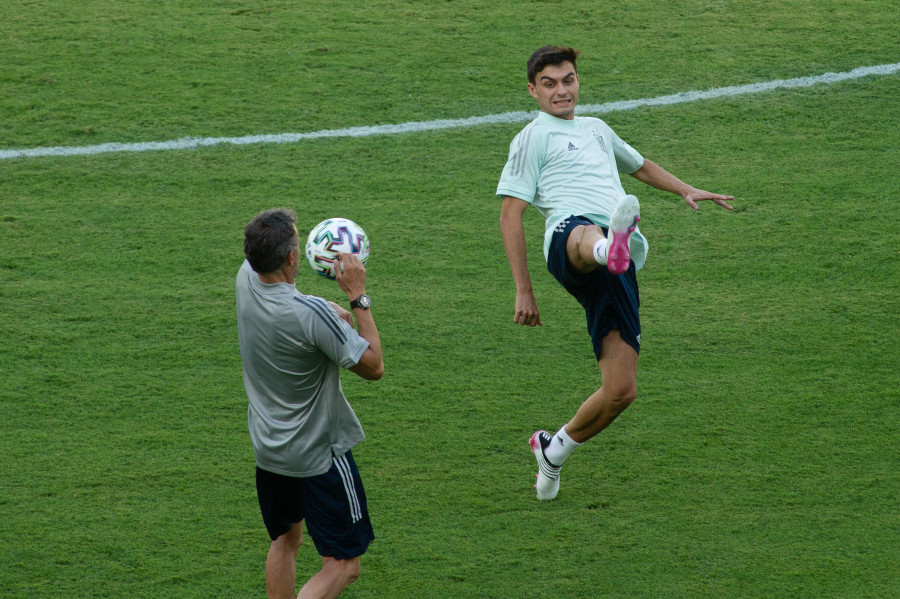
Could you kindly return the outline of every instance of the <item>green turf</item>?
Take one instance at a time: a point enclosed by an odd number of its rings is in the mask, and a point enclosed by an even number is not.
[[[301,230],[335,214],[360,221],[373,241],[368,286],[384,344],[387,374],[376,384],[347,375],[342,382],[370,438],[354,452],[366,483],[377,539],[363,560],[363,575],[344,596],[406,598],[687,597],[891,597],[900,585],[898,439],[900,196],[900,77],[894,75],[816,87],[603,115],[638,150],[692,183],[736,196],[731,214],[705,204],[696,214],[675,197],[625,181],[642,202],[642,229],[652,245],[641,283],[643,337],[638,400],[614,425],[567,461],[558,501],[537,503],[527,439],[536,428],[557,429],[600,381],[579,307],[547,274],[540,255],[542,223],[534,210],[526,218],[532,274],[544,326],[533,330],[512,325],[514,289],[499,235],[499,205],[493,194],[511,139],[523,124],[286,144],[0,161],[0,594],[4,597],[264,597],[263,564],[268,543],[256,503],[233,304],[243,225],[260,209],[285,204],[301,213]],[[398,3],[105,2],[21,1],[0,5],[0,149],[307,131],[535,109],[524,87],[524,60],[541,43],[570,43],[586,52],[579,64],[585,105],[897,62],[900,15],[891,2],[633,2],[622,5],[451,1]],[[343,301],[336,285],[311,273],[300,276],[301,290]],[[299,578],[315,573],[318,560],[310,543],[300,549]]]

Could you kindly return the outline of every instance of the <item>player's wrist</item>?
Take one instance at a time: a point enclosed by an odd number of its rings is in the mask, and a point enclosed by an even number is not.
[[[354,298],[351,298],[350,305],[351,309],[358,310],[356,309],[367,310],[371,307],[371,298],[363,292]]]
[[[683,199],[687,200],[693,194],[699,191],[698,189],[694,187],[689,185],[685,185],[678,193]]]

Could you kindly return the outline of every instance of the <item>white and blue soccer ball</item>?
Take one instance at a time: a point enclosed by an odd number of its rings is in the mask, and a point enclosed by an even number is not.
[[[368,238],[364,230],[357,224],[351,220],[343,218],[332,218],[323,221],[314,227],[309,234],[305,248],[306,257],[313,271],[331,279],[335,278],[333,262],[337,257],[338,252],[356,254],[363,263],[367,263],[370,251]]]

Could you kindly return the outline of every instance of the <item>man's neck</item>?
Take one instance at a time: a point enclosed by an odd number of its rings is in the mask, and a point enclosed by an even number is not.
[[[572,121],[575,117],[574,112],[568,116],[564,117],[557,116],[550,113],[542,110],[541,113],[547,117],[562,121]]]
[[[282,271],[277,271],[272,273],[257,273],[258,278],[262,283],[269,284],[285,283],[294,284],[293,278],[289,277],[288,274]]]

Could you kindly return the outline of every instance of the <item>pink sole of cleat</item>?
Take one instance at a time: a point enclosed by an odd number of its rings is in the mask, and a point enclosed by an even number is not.
[[[608,251],[607,266],[609,271],[615,274],[621,274],[627,271],[630,264],[630,250],[628,244],[628,240],[635,229],[640,217],[634,217],[634,223],[623,233],[618,233],[613,235],[613,239]]]
[[[608,231],[609,243],[607,253],[607,267],[610,272],[617,275],[626,272],[630,265],[630,257],[629,238],[636,229],[637,224],[640,220],[639,211],[639,203],[634,196],[629,195],[624,197],[611,217]]]

